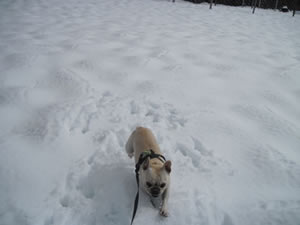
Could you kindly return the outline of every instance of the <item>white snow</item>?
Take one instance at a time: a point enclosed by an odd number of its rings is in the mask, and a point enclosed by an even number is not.
[[[241,225],[272,224],[299,225],[300,221],[300,49],[300,17],[269,10],[256,9],[254,16],[250,8],[232,7],[218,5],[209,10],[207,4],[196,5],[182,1],[172,2],[165,0],[28,0],[0,1],[0,225],[7,225],[83,225],[113,225],[130,223],[136,188],[133,162],[126,155],[124,146],[132,130],[139,125],[151,128],[156,136],[166,158],[173,161],[171,192],[169,203],[170,217],[162,218],[145,195],[141,195],[139,207],[134,224]]]

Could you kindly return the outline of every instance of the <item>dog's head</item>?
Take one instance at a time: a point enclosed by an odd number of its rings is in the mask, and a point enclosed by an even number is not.
[[[165,163],[155,162],[151,162],[148,157],[143,164],[143,165],[140,171],[140,179],[141,183],[140,183],[144,189],[150,196],[155,197],[159,197],[165,190],[169,186],[170,180],[171,165],[171,161],[166,161]]]

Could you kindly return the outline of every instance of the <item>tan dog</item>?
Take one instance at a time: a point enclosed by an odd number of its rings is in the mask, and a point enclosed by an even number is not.
[[[149,194],[151,198],[161,197],[162,203],[160,213],[163,216],[168,216],[167,203],[169,195],[171,165],[171,161],[165,161],[160,158],[153,158],[151,159],[147,158],[141,166],[139,173],[140,186],[142,187],[145,192]],[[141,154],[145,152],[149,152],[151,149],[155,153],[161,155],[161,152],[157,142],[153,134],[150,129],[141,127],[137,127],[135,131],[133,131],[126,144],[126,152],[130,158],[135,157],[135,163],[137,163]]]

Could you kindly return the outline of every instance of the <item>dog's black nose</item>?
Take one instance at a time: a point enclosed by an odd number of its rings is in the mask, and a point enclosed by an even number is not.
[[[153,189],[152,187],[150,191],[152,196],[154,197],[158,197],[160,193],[160,189],[157,187],[153,187]]]

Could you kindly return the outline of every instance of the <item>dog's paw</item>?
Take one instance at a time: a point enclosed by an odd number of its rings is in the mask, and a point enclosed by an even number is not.
[[[168,211],[166,210],[168,209],[161,209],[160,211],[160,215],[166,217],[170,216],[169,215]]]
[[[132,158],[134,154],[132,153],[128,153],[129,158]]]

